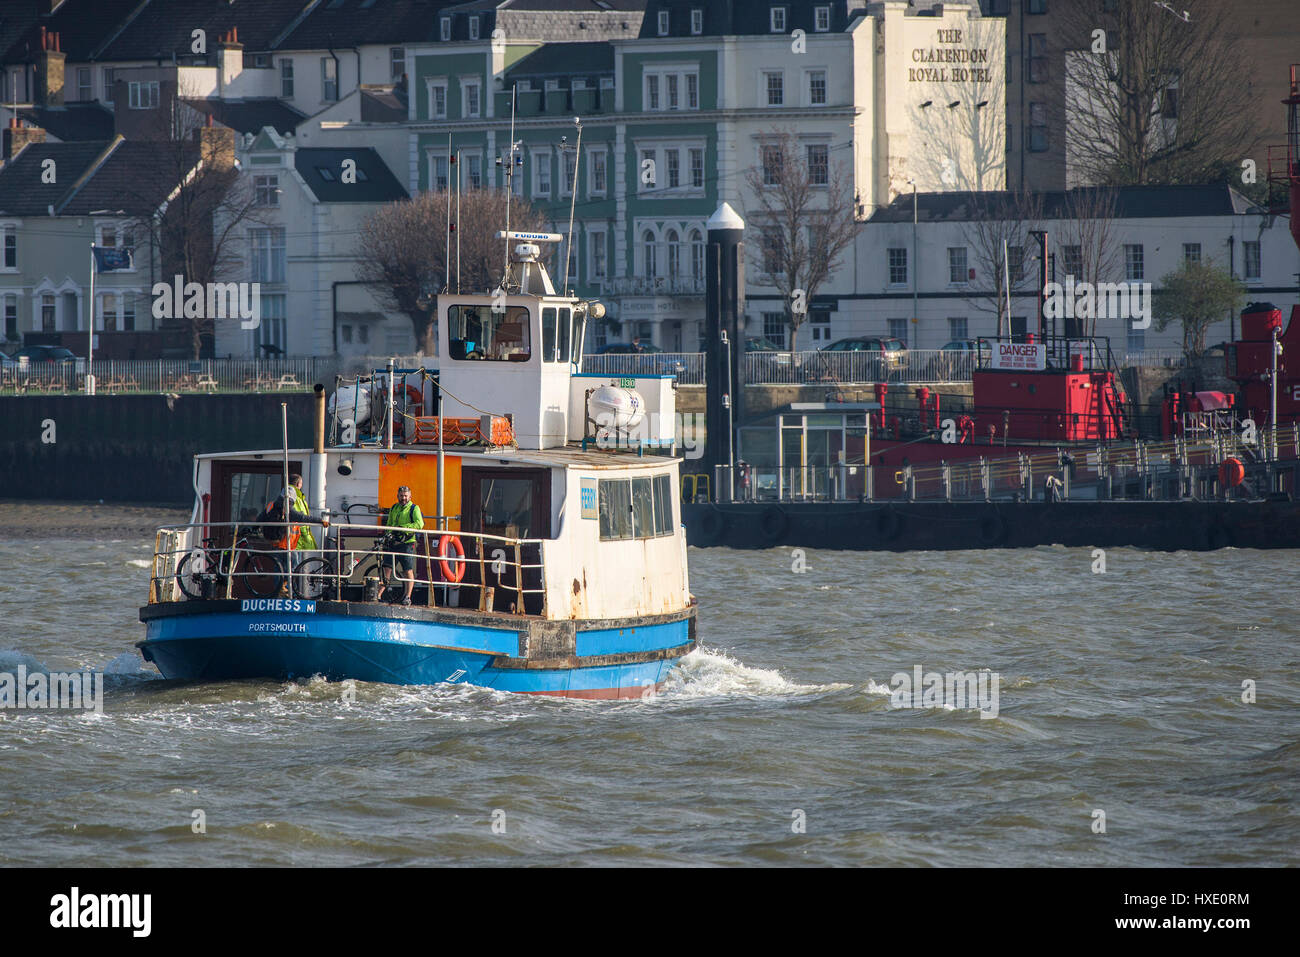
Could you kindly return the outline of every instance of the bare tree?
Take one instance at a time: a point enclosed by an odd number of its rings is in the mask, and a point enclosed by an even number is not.
[[[794,352],[799,327],[807,320],[813,298],[837,265],[841,255],[853,245],[858,229],[849,175],[844,164],[831,161],[829,143],[803,143],[788,129],[773,129],[761,137],[759,166],[749,168],[745,178],[757,208],[748,211],[747,219],[762,232],[762,241],[751,244],[754,265],[781,294],[786,318],[791,330],[790,349]]]
[[[184,90],[168,83],[161,106],[139,124],[132,139],[137,173],[124,191],[124,206],[137,214],[133,224],[158,252],[163,281],[177,274],[186,282],[205,283],[243,279],[244,255],[247,247],[245,227],[265,221],[264,209],[260,207],[250,177],[242,176],[234,165],[235,131],[212,125],[206,116],[186,103]],[[200,356],[204,341],[213,334],[215,320],[205,312],[198,316],[176,316],[192,359]]]
[[[506,255],[504,241],[494,237],[505,225],[506,191],[493,189],[468,189],[461,193],[459,219],[448,250],[447,235],[448,192],[424,192],[409,200],[397,201],[376,211],[361,226],[356,249],[358,278],[372,283],[383,306],[410,317],[419,349],[426,355],[436,355],[436,293],[440,290],[455,289],[483,293],[496,287],[502,279]],[[549,225],[542,213],[517,196],[511,200],[510,228],[534,232]]]
[[[983,295],[972,300],[980,311],[998,315],[997,334],[1000,338],[1010,332],[1010,316],[1007,310],[1008,290],[1012,298],[1036,293],[1036,273],[1026,268],[1027,252],[1032,233],[1039,229],[1042,218],[1041,198],[1035,193],[990,192],[971,194],[971,216],[963,225],[964,238],[972,248],[978,276],[990,282]]]
[[[1118,191],[1108,188],[1081,188],[1066,192],[1061,215],[1061,224],[1056,238],[1059,252],[1055,270],[1056,281],[1064,283],[1071,274],[1077,280],[1094,284],[1121,279],[1117,274],[1122,264],[1121,245],[1117,240],[1114,221],[1118,200]],[[1096,336],[1096,316],[1088,318],[1065,319],[1065,336]]]
[[[1069,154],[1068,185],[1093,184],[1113,185],[1205,182],[1226,159],[1236,163],[1255,146],[1249,87],[1225,73],[1227,66],[1244,60],[1230,19],[1240,15],[1231,5],[1212,0],[1180,0],[1170,5],[1138,0],[1073,0],[1054,9],[1059,26],[1082,47],[1066,57],[1067,146]]]

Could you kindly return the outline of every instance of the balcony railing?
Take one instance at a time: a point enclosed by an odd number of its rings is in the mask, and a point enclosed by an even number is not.
[[[705,292],[705,279],[690,277],[651,277],[625,276],[601,280],[606,294],[611,295],[664,296],[703,296]]]

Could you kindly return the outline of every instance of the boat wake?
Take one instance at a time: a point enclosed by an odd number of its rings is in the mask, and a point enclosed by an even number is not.
[[[800,684],[786,679],[778,670],[749,667],[724,652],[711,650],[701,647],[682,658],[676,668],[669,674],[658,697],[671,700],[728,697],[773,698],[826,694],[847,689],[850,685],[841,683],[823,684]]]

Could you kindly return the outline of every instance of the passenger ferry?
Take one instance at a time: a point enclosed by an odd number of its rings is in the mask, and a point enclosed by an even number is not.
[[[660,687],[676,661],[696,647],[696,602],[690,594],[674,432],[674,382],[670,376],[604,377],[579,373],[585,322],[603,316],[602,304],[557,293],[539,257],[539,242],[557,242],[559,234],[499,233],[506,243],[516,242],[503,286],[492,294],[439,296],[439,356],[414,369],[388,368],[335,387],[328,427],[325,388],[316,386],[315,447],[196,455],[192,522],[158,530],[141,653],[168,678],[192,681],[323,677],[400,684],[465,683],[513,692],[599,699],[641,697]],[[409,606],[384,600],[384,568],[392,551],[381,522],[405,485],[425,516],[425,530],[416,533],[415,588]],[[287,550],[289,524],[272,527],[271,541],[257,537],[259,512],[282,492],[291,473],[301,474],[316,548]],[[636,430],[640,454],[607,450]]]

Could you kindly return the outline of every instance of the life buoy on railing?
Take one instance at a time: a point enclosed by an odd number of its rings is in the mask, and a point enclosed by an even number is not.
[[[1225,488],[1236,487],[1244,482],[1245,474],[1245,467],[1240,459],[1234,456],[1225,459],[1221,464],[1218,471],[1219,482]]]
[[[458,537],[453,535],[444,535],[440,538],[437,553],[439,560],[439,566],[444,579],[453,583],[458,583],[463,580],[466,571],[465,552],[462,544]],[[457,560],[454,566],[448,560],[453,549],[456,554]]]
[[[415,416],[422,415],[423,411],[423,394],[421,389],[411,385],[405,385],[405,393],[407,397],[407,414]]]

